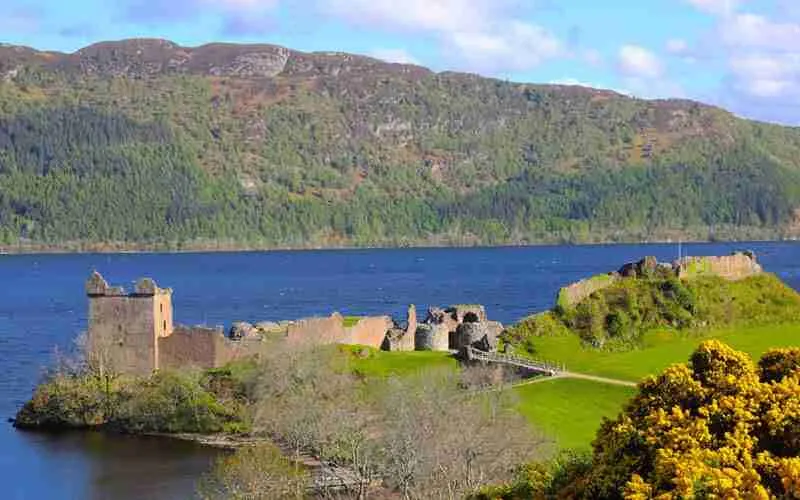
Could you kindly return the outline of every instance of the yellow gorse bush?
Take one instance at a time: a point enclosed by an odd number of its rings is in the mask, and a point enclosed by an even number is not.
[[[800,498],[800,349],[781,349],[766,353],[757,367],[748,356],[717,341],[709,341],[700,345],[686,364],[670,366],[659,377],[651,377],[640,383],[640,391],[616,420],[605,422],[593,444],[594,452],[591,467],[583,478],[585,486],[579,496],[586,498],[624,498],[629,500],[702,498],[739,499]]]

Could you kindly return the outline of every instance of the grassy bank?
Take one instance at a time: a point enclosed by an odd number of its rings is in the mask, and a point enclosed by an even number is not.
[[[348,368],[355,374],[364,378],[383,378],[391,376],[397,376],[402,377],[416,374],[429,369],[448,368],[454,370],[458,370],[458,361],[450,353],[429,351],[393,352],[387,352],[364,346],[342,346],[341,351],[348,354]]]
[[[781,324],[724,328],[705,332],[680,332],[673,330],[656,330],[645,333],[642,337],[641,347],[633,350],[618,352],[608,352],[589,348],[583,345],[577,336],[544,337],[536,339],[536,353],[543,358],[564,362],[570,371],[626,380],[638,381],[644,377],[658,373],[671,364],[684,361],[693,352],[702,341],[712,339],[721,340],[736,349],[747,353],[756,359],[770,348],[800,345],[800,322]]]
[[[604,417],[613,418],[620,412],[624,403],[637,392],[632,388],[576,379],[554,379],[518,387],[513,390],[519,398],[519,410],[533,425],[555,440],[560,448],[588,449],[591,442]]]

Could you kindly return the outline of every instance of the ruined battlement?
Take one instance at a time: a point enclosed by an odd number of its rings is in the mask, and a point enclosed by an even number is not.
[[[155,281],[150,278],[141,278],[135,284],[133,292],[128,293],[123,286],[110,286],[99,272],[94,271],[87,280],[85,286],[86,295],[91,298],[102,297],[151,297],[159,295],[172,295],[172,289],[168,288],[163,289],[158,287]]]

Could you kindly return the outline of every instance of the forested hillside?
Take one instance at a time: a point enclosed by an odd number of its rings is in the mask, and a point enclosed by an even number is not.
[[[421,67],[385,63],[365,57],[334,53],[305,54],[274,46],[216,44],[190,49],[156,39],[96,44],[71,55],[0,45],[0,243],[2,247],[126,248],[281,247],[360,245],[479,244],[648,240],[676,237],[704,239],[793,237],[800,232],[800,130],[740,120],[723,110],[688,101],[644,101],[594,89],[509,83],[465,74],[431,72]]]

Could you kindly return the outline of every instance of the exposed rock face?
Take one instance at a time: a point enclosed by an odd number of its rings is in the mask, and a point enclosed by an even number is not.
[[[254,78],[272,78],[280,75],[310,77],[334,77],[344,73],[357,74],[373,73],[427,75],[432,71],[417,66],[387,63],[373,58],[348,54],[327,52],[305,53],[274,45],[213,43],[197,47],[183,47],[167,40],[157,39],[130,39],[119,41],[96,43],[71,54],[37,51],[26,47],[0,46],[0,77],[13,78],[21,67],[36,66],[64,72],[76,71],[89,75],[110,75],[116,77],[142,78],[160,74],[188,74],[227,77]]]
[[[289,57],[289,53],[288,49],[277,47],[271,50],[264,50],[257,52],[246,53],[235,57],[232,61],[224,65],[211,67],[208,71],[210,75],[219,76],[258,77],[273,77],[278,75],[284,71]]]

